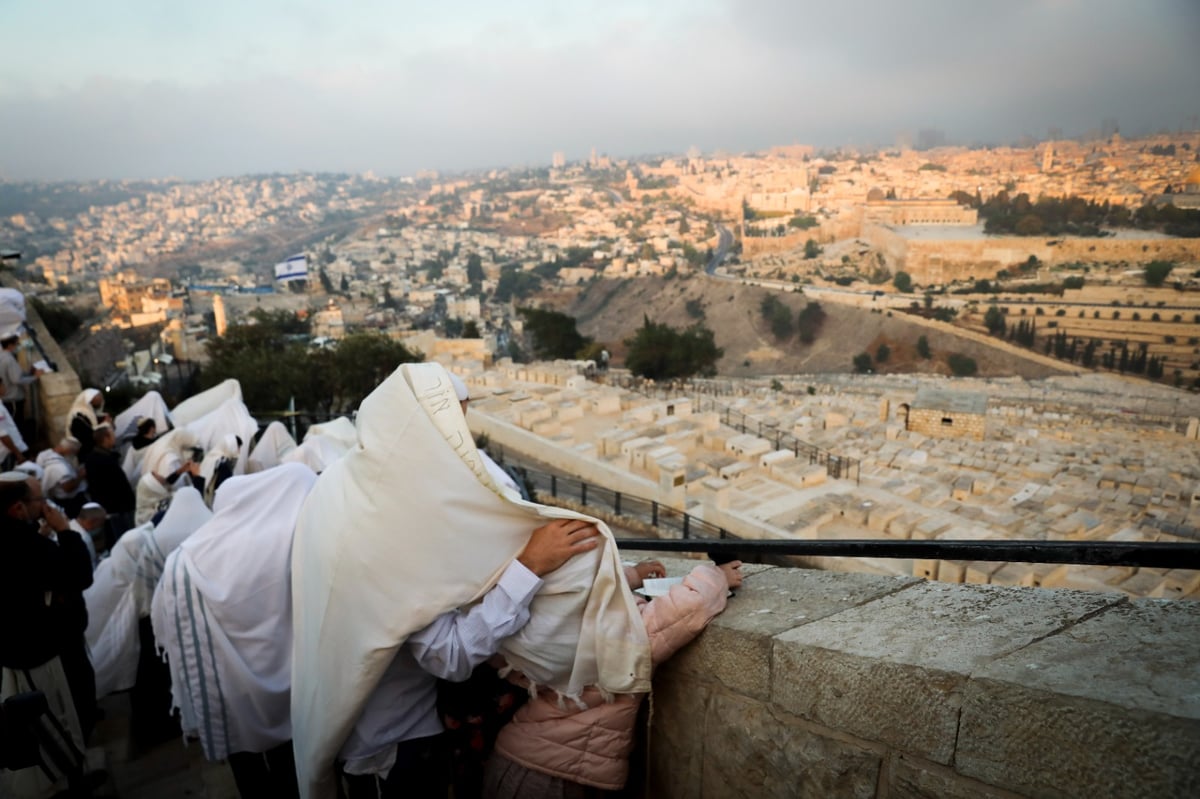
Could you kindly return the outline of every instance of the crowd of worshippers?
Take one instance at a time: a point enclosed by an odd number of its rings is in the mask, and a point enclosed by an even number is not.
[[[17,447],[0,478],[0,658],[5,734],[0,740],[0,797],[86,796],[106,775],[87,772],[83,757],[101,697],[129,692],[133,751],[142,753],[172,738],[198,741],[207,759],[227,762],[242,797],[577,797],[615,795],[627,786],[639,710],[655,667],[702,631],[741,584],[740,563],[702,563],[648,599],[633,593],[668,575],[660,562],[622,563],[608,528],[591,518],[533,502],[515,474],[466,442],[469,390],[463,381],[434,363],[402,366],[364,402],[354,423],[344,418],[310,428],[300,445],[278,421],[258,429],[232,380],[169,411],[154,392],[115,419],[104,412],[102,393],[85,390],[72,408],[61,441],[32,460]]]

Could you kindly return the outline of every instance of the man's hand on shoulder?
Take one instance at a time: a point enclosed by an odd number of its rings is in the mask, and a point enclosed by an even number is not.
[[[576,555],[596,548],[599,544],[599,530],[590,522],[564,519],[550,522],[535,529],[528,543],[517,559],[523,565],[538,577],[542,577],[560,567]]]

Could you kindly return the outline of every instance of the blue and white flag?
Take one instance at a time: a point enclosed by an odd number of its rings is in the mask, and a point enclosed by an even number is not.
[[[275,265],[275,278],[277,282],[285,282],[297,280],[308,280],[306,256],[303,254],[298,254],[290,257],[283,262]]]

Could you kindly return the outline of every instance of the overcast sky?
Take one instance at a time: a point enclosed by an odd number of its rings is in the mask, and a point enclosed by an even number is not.
[[[0,0],[0,178],[62,179],[177,176],[199,178],[255,172],[317,170],[410,174],[420,168],[454,169],[549,162],[554,150],[582,158],[592,146],[615,157],[698,148],[740,151],[793,142],[822,145],[889,143],[920,128],[939,127],[953,140],[1000,142],[1058,127],[1069,135],[1099,128],[1103,119],[1116,118],[1124,134],[1179,128],[1200,112],[1200,2],[1196,0],[771,0],[464,0],[442,3],[387,0],[208,0],[196,3],[131,0]]]

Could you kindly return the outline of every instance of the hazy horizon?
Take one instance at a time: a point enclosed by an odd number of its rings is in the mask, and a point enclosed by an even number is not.
[[[823,146],[880,146],[923,128],[941,129],[951,141],[1000,143],[1058,128],[1067,136],[1081,135],[1114,118],[1128,135],[1193,126],[1200,111],[1200,4],[1190,0],[1019,0],[960,3],[926,0],[905,4],[851,0],[836,5],[780,0],[664,0],[650,6],[626,0],[565,4],[536,0],[501,5],[470,0],[451,7],[404,7],[378,0],[330,4],[217,0],[203,7],[124,0],[103,4],[67,1],[0,6],[0,24],[11,34],[0,54],[0,178],[76,180],[179,177],[191,180],[233,175],[294,171],[405,174],[428,168],[452,171],[504,165],[547,165],[554,150],[578,160],[594,148],[616,158],[689,149],[743,151],[796,142]]]

